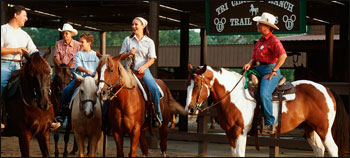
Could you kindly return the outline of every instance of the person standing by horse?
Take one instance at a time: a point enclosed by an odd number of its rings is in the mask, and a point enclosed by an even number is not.
[[[129,55],[125,55],[121,60],[126,59],[130,55],[135,55],[134,64],[134,70],[136,70],[138,74],[144,74],[142,79],[150,90],[153,102],[154,102],[156,115],[157,114],[152,126],[157,127],[161,126],[162,122],[162,116],[160,106],[160,93],[156,83],[149,69],[149,68],[155,61],[157,57],[156,55],[154,42],[150,37],[149,39],[148,22],[144,18],[140,17],[135,17],[132,22],[132,31],[131,35],[126,37],[123,42],[121,47],[120,54],[125,53],[129,53]]]
[[[39,51],[38,50],[31,38],[25,31],[21,29],[24,25],[27,20],[28,20],[27,13],[24,7],[20,5],[17,5],[10,9],[9,19],[10,19],[8,23],[1,26],[1,98],[2,102],[4,98],[3,99],[4,90],[8,83],[12,73],[13,72],[20,69],[21,65],[20,66],[22,54],[27,52],[31,53]],[[52,123],[51,128],[56,130],[60,125],[60,124]],[[5,128],[5,124],[1,123],[1,128]]]
[[[75,72],[81,76],[84,77],[89,76],[94,77],[95,75],[99,60],[95,51],[91,49],[91,46],[94,41],[94,38],[92,34],[88,33],[84,33],[79,36],[80,38],[80,42],[81,50],[76,53],[75,58]],[[68,103],[70,102],[72,94],[77,84],[75,79],[64,89],[62,96],[61,104],[60,107],[63,107],[63,104]],[[64,121],[62,119],[64,114],[61,113],[60,115],[55,118],[60,122]]]
[[[275,29],[278,30],[280,29],[275,25],[276,17],[269,13],[265,12],[260,16],[253,17],[253,21],[256,21],[258,30],[262,35],[261,37],[254,46],[252,58],[248,63],[244,65],[243,69],[247,70],[253,65],[257,64],[256,69],[262,77],[261,80],[260,94],[260,98],[264,108],[265,126],[264,132],[268,133],[272,133],[273,129],[273,125],[275,121],[272,110],[272,94],[282,76],[279,69],[284,63],[287,57],[286,52],[282,44],[278,38],[274,35],[272,33]],[[256,63],[259,61],[260,65]]]

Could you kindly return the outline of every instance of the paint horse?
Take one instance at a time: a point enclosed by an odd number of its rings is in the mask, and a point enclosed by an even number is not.
[[[35,136],[37,139],[43,157],[49,157],[50,130],[51,124],[54,119],[54,113],[52,105],[49,98],[51,92],[50,89],[52,70],[46,59],[49,55],[47,53],[43,58],[37,51],[29,56],[26,52],[22,55],[28,60],[21,68],[19,71],[19,82],[17,90],[13,95],[9,96],[4,95],[5,99],[5,105],[10,118],[10,127],[14,133],[19,139],[19,144],[22,157],[29,157],[30,140]]]
[[[59,65],[58,64],[54,59],[55,69],[55,75],[52,82],[51,87],[52,95],[51,93],[50,99],[52,103],[54,110],[55,116],[58,116],[60,112],[60,108],[59,107],[61,103],[61,98],[64,88],[70,83],[73,78],[73,77],[70,71],[70,67],[73,63],[73,58],[67,65],[63,63]],[[69,139],[70,129],[66,128],[66,130],[64,138],[65,144],[63,156],[66,157],[68,152],[67,151],[68,141]],[[58,145],[59,137],[58,131],[54,131],[55,151],[55,157],[58,157],[59,155]],[[76,143],[74,143],[74,147],[73,151],[71,152],[75,152],[77,149]]]
[[[219,102],[216,106],[218,122],[225,131],[231,147],[232,155],[243,157],[245,154],[247,135],[252,126],[254,111],[256,107],[256,103],[254,99],[246,94],[247,89],[244,89],[244,80],[239,82],[242,75],[235,72],[230,72],[224,69],[213,69],[212,67],[204,65],[194,69],[189,63],[188,68],[190,72],[187,83],[187,90],[186,109],[191,114],[197,114],[203,102],[211,94],[214,98],[215,102]],[[338,148],[332,136],[331,130],[336,114],[336,102],[334,97],[330,90],[319,84],[311,81],[303,80],[291,82],[296,88],[295,99],[288,101],[284,101],[282,105],[281,133],[285,133],[295,128],[301,123],[305,123],[304,129],[309,143],[317,156],[323,156],[326,148],[330,156],[338,156]],[[273,114],[276,119],[277,115],[278,102],[273,102]],[[277,118],[273,127],[277,127]],[[237,87],[233,88],[237,83]]]
[[[100,77],[100,82],[99,86],[101,95],[103,100],[110,99],[110,102],[108,106],[108,117],[109,125],[112,131],[117,147],[117,157],[123,157],[123,138],[124,134],[129,134],[131,143],[130,148],[129,157],[135,157],[138,143],[140,140],[141,149],[144,156],[148,156],[148,145],[145,136],[145,132],[149,125],[145,120],[146,114],[146,103],[142,93],[138,86],[136,78],[132,74],[130,69],[125,69],[119,61],[124,55],[125,55],[124,53],[112,58],[112,57],[108,55],[104,56],[100,59],[97,71]],[[160,105],[162,113],[163,119],[162,125],[159,129],[160,139],[160,145],[162,153],[162,156],[166,156],[168,128],[168,124],[171,118],[171,113],[177,112],[182,114],[186,114],[186,112],[182,106],[174,100],[169,90],[163,81],[157,79],[156,81],[164,93],[164,95],[160,101]]]
[[[85,78],[77,74],[76,73],[77,79],[82,82],[77,89],[77,93],[74,97],[72,105],[72,112],[71,116],[72,126],[77,143],[80,157],[84,157],[85,141],[86,137],[88,139],[89,153],[89,157],[95,157],[96,152],[98,144],[102,145],[103,138],[102,129],[102,111],[101,102],[98,97],[96,91],[97,93],[97,85],[96,85],[98,77],[97,75],[93,78],[89,76],[85,77]]]

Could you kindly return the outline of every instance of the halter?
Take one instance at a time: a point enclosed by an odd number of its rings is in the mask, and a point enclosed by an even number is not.
[[[201,85],[199,94],[196,100],[196,109],[197,109],[202,112],[209,109],[210,108],[216,106],[218,104],[230,94],[237,86],[245,75],[245,73],[248,71],[246,70],[245,70],[242,76],[236,84],[230,91],[230,92],[227,93],[215,103],[213,103],[209,106],[205,108],[201,109],[200,106],[200,104],[198,103],[202,88],[203,82],[205,82],[205,84],[210,88],[208,89],[212,89],[211,86],[204,81],[204,76],[202,75],[200,75],[201,79]]]
[[[81,109],[83,109],[83,105],[88,102],[91,102],[93,106],[94,111],[96,107],[95,104],[96,106],[96,101],[91,99],[89,99],[81,100],[80,94],[79,97]]]
[[[131,90],[135,88],[135,86],[131,87],[127,87],[126,88],[125,83],[121,84],[119,84],[121,80],[120,73],[120,66],[118,69],[118,77],[117,81],[112,84],[111,84],[104,80],[99,80],[99,82],[105,82],[103,83],[107,84],[108,88],[107,86],[107,93],[110,94],[109,96],[111,101],[114,97],[117,97],[117,94],[123,89]],[[114,88],[115,87],[117,86],[115,85],[121,85],[121,87],[113,94],[111,93]]]

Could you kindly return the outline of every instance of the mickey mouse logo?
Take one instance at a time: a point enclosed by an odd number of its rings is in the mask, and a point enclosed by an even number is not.
[[[222,17],[220,21],[219,18],[215,18],[214,21],[215,26],[216,24],[216,28],[218,32],[222,32],[224,28],[224,24],[226,23],[226,18],[223,17],[223,19]]]

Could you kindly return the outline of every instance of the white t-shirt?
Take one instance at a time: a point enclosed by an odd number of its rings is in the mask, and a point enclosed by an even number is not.
[[[153,40],[147,36],[146,35],[138,42],[136,38],[136,35],[133,35],[135,36],[131,38],[128,36],[124,39],[123,44],[122,43],[120,54],[124,52],[129,52],[132,48],[136,48],[135,57],[135,64],[134,69],[136,70],[141,66],[147,62],[149,58],[157,58],[155,50],[155,46]]]
[[[5,25],[1,25],[1,47],[6,48],[14,48],[25,47],[31,53],[38,51],[30,36],[24,31],[21,28],[15,29],[11,26],[8,24],[3,24]],[[18,54],[9,54],[5,55],[1,55],[1,59],[20,60],[20,55]]]

